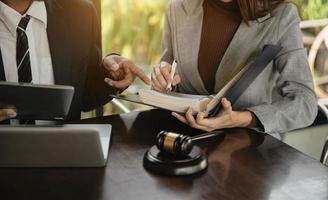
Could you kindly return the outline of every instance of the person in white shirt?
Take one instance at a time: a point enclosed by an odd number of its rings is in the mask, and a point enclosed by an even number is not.
[[[30,82],[36,84],[51,84],[71,85],[75,87],[75,93],[69,119],[79,119],[81,111],[91,110],[108,102],[108,94],[122,91],[131,85],[137,76],[147,84],[151,84],[150,79],[144,74],[142,70],[131,61],[119,55],[113,54],[101,59],[100,28],[97,14],[92,3],[86,0],[46,0],[42,1],[32,0],[0,0],[0,81],[19,82]],[[17,116],[16,111],[12,109],[0,109],[0,122]]]

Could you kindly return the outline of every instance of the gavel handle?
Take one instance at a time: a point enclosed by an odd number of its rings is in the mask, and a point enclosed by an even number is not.
[[[196,136],[191,137],[192,142],[193,141],[196,141],[205,139],[215,137],[223,134],[225,132],[223,131],[213,131],[215,132],[201,134]]]

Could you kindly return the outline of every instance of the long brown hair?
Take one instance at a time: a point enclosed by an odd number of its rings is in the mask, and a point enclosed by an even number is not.
[[[260,18],[270,13],[281,4],[287,1],[285,0],[237,0],[237,1],[242,19],[246,22]]]

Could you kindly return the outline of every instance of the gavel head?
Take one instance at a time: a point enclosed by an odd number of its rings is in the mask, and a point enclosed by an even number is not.
[[[161,131],[157,136],[156,141],[156,145],[159,150],[163,153],[165,153],[180,157],[187,156],[191,151],[193,147],[193,142],[191,137],[190,136],[186,136],[179,134],[165,131]]]

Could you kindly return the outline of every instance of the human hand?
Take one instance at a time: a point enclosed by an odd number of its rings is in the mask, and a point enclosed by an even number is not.
[[[222,106],[221,110],[217,116],[212,118],[208,118],[205,112],[199,112],[196,117],[196,119],[193,115],[193,111],[190,107],[185,116],[180,115],[174,112],[171,114],[180,121],[191,126],[193,128],[194,128],[209,132],[219,129],[239,127],[247,127],[251,126],[254,122],[255,118],[251,112],[247,111],[240,112],[234,111],[232,109],[231,103],[224,97],[221,102]]]
[[[165,62],[161,62],[161,63],[154,67],[154,69],[151,75],[151,78],[153,85],[152,85],[154,90],[161,92],[165,92],[167,89],[168,84],[172,84],[172,86],[174,86],[178,85],[181,81],[181,79],[179,75],[177,74],[174,75],[173,79],[171,78],[171,74],[170,76],[172,66],[169,63]]]
[[[16,117],[17,115],[16,111],[13,109],[0,109],[0,122],[2,121]]]
[[[140,78],[143,82],[149,85],[151,84],[151,80],[145,75],[142,69],[137,66],[130,60],[121,56],[117,55],[111,55],[104,58],[104,59],[103,63],[104,67],[108,70],[110,77],[105,78],[105,80],[104,80],[109,86],[114,87],[118,89],[125,89],[129,87],[134,81],[136,77]]]

